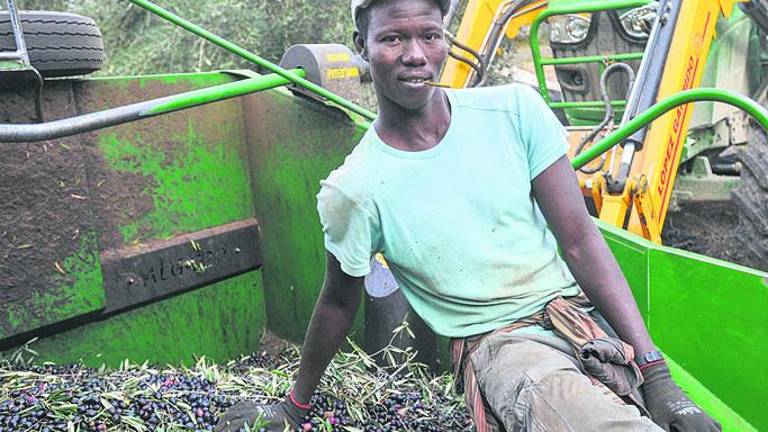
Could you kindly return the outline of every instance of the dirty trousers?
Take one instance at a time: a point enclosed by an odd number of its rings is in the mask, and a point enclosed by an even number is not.
[[[579,369],[578,362],[569,343],[562,338],[525,332],[493,333],[484,339],[470,357],[482,393],[487,405],[508,432],[584,432],[643,431],[664,432],[647,417],[642,417],[637,408],[631,405],[619,405],[599,388],[593,385],[588,377]]]

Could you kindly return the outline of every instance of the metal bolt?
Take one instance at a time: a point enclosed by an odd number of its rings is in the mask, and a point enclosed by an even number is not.
[[[240,251],[240,248],[235,248],[234,251],[236,253],[240,253],[241,249]]]

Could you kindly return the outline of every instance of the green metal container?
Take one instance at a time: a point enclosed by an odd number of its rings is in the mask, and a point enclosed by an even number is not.
[[[0,345],[9,350],[37,337],[31,347],[40,353],[40,359],[63,363],[81,360],[90,365],[116,366],[122,361],[189,364],[199,355],[222,361],[257,350],[265,329],[295,342],[302,340],[323,279],[325,256],[315,198],[321,179],[342,162],[370,124],[360,116],[280,88],[93,132],[36,144],[0,144],[0,196],[5,204],[0,216],[0,297],[7,313],[0,315]],[[765,273],[656,245],[616,228],[600,226],[631,284],[649,329],[662,350],[673,360],[673,373],[695,400],[732,431],[768,429],[768,417],[762,405],[768,374],[761,359],[768,350],[768,290]],[[221,72],[52,82],[46,92],[51,115],[68,116],[239,80],[239,74]],[[23,93],[0,96],[0,114],[14,122],[27,122],[34,113],[18,109],[30,95]],[[356,338],[364,334],[362,310],[353,331]],[[445,339],[439,339],[437,356],[444,358]]]

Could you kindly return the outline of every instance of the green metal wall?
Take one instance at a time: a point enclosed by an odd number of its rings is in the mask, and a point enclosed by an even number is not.
[[[148,361],[159,365],[174,364],[194,365],[195,357],[204,356],[218,362],[223,362],[257,350],[259,345],[266,322],[263,308],[263,295],[260,275],[257,270],[233,278],[116,315],[108,319],[95,321],[35,342],[30,347],[40,354],[39,361],[53,361],[58,364],[68,364],[82,360],[85,364],[95,367],[105,364],[116,368],[125,358],[137,363]]]
[[[656,245],[641,238],[611,226],[601,225],[601,229],[630,283],[646,323],[656,344],[675,362],[674,376],[685,385],[692,397],[709,411],[718,414],[718,418],[729,431],[762,430],[768,427],[768,413],[764,409],[768,375],[764,362],[765,353],[768,353],[768,313],[768,274],[696,254]]]
[[[341,163],[369,125],[332,107],[280,89],[89,134],[81,150],[89,157],[86,167],[90,209],[84,213],[94,228],[82,238],[86,249],[64,270],[90,275],[81,279],[90,291],[103,282],[97,255],[111,249],[124,249],[253,217],[259,220],[264,266],[260,269],[111,316],[98,316],[104,298],[80,308],[77,296],[39,300],[43,312],[60,313],[68,308],[87,322],[67,322],[69,330],[40,340],[33,345],[45,361],[69,362],[82,358],[88,364],[116,365],[124,358],[174,363],[193,361],[194,355],[205,355],[221,361],[256,349],[265,325],[280,336],[301,342],[323,280],[325,254],[315,200],[320,180]],[[755,430],[768,427],[768,416],[761,405],[768,380],[768,368],[761,367],[763,355],[768,351],[767,274],[696,255],[658,246],[612,226],[600,227],[623,269],[655,341],[673,361],[673,373],[691,395],[725,425],[725,430]],[[234,80],[227,74],[213,73],[84,81],[72,90],[79,113]],[[360,337],[361,318],[353,329]],[[444,338],[437,346],[445,349]]]
[[[325,268],[325,252],[315,198],[320,188],[319,182],[338,166],[364,133],[364,125],[354,122],[342,111],[302,97],[297,97],[282,89],[248,96],[243,100],[248,137],[255,208],[262,228],[264,261],[263,274],[269,328],[279,336],[296,341],[302,341],[323,280]],[[359,335],[360,318],[352,331]]]
[[[201,354],[221,361],[256,350],[266,323],[261,271],[250,271],[215,283],[112,313],[105,313],[104,282],[99,256],[110,251],[127,252],[152,248],[178,236],[255,217],[242,108],[240,100],[230,100],[53,142],[23,145],[35,151],[71,151],[82,160],[79,178],[83,188],[71,202],[81,206],[72,219],[92,220],[89,231],[80,232],[81,248],[69,258],[57,259],[61,269],[47,262],[23,270],[30,273],[65,273],[72,281],[61,289],[42,291],[33,305],[27,297],[12,303],[1,337],[20,333],[42,337],[30,346],[40,353],[40,359],[64,363],[82,359],[86,364],[115,366],[125,359],[163,363],[188,363]],[[237,80],[231,73],[204,73],[57,82],[59,94],[48,92],[50,105],[65,104],[73,110],[66,115],[81,114]],[[55,192],[37,198],[42,202],[58,199]],[[70,156],[60,158],[66,173],[66,161],[81,161]],[[19,226],[19,232],[35,231],[30,227]],[[0,149],[12,152],[17,150],[1,144]],[[62,182],[69,182],[69,175],[61,174]],[[57,237],[49,233],[48,240],[55,243]],[[56,167],[46,168],[54,174]]]

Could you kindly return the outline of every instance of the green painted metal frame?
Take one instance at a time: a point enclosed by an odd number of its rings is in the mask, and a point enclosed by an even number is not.
[[[768,415],[759,399],[751,396],[763,393],[768,382],[768,369],[748,370],[730,368],[734,364],[760,365],[768,348],[768,340],[763,336],[768,323],[764,310],[768,307],[768,274],[711,258],[657,245],[621,229],[598,222],[606,239],[630,284],[646,323],[655,341],[670,359],[670,366],[676,380],[698,404],[722,423],[724,431],[756,431],[768,427]],[[744,110],[768,130],[768,111],[753,100],[731,91],[711,88],[699,88],[684,91],[664,99],[622,126],[615,132],[572,160],[574,170],[582,167],[660,116],[684,104],[700,101],[723,102]],[[719,353],[715,362],[710,361],[713,350]],[[721,282],[714,287],[712,281]]]
[[[596,107],[603,107],[604,103],[596,100],[597,106],[591,102],[572,102],[566,106],[558,103],[556,107],[552,102],[546,82],[544,70],[544,65],[555,65],[634,60],[643,58],[643,53],[620,53],[603,56],[582,56],[559,59],[542,57],[540,44],[538,36],[541,24],[550,17],[558,15],[597,12],[607,10],[640,7],[648,4],[651,0],[552,0],[547,8],[535,18],[531,26],[529,42],[540,94],[553,108]]]
[[[768,326],[768,316],[764,312],[768,305],[768,273],[763,272],[701,255],[655,244],[623,229],[596,221],[630,285],[642,315],[654,341],[670,360],[670,367],[674,377],[695,402],[721,422],[726,432],[767,430],[768,426],[768,412],[764,408],[765,385],[768,381],[768,368],[762,367],[768,346],[765,330]]]
[[[587,101],[585,102],[553,102],[549,103],[550,109],[565,108],[593,108],[597,107],[601,108],[605,107],[605,103],[601,101]],[[626,106],[626,100],[614,100],[616,101],[611,101],[611,105],[615,107],[622,107]]]
[[[715,101],[730,104],[745,111],[761,124],[764,129],[768,131],[768,111],[755,101],[732,91],[714,88],[697,88],[683,91],[675,94],[659,102],[637,116],[572,160],[573,169],[579,169],[631,135],[665,113],[683,104],[699,101]]]
[[[35,315],[19,315],[23,320],[12,335],[47,326],[53,335],[40,338],[30,347],[39,353],[38,360],[71,363],[82,359],[88,365],[117,367],[126,358],[139,362],[194,364],[195,356],[204,356],[217,361],[224,361],[257,350],[267,321],[261,270],[254,270],[118,314],[101,314],[104,304],[99,252],[155,243],[182,234],[195,232],[254,217],[247,129],[241,101],[232,99],[180,113],[160,116],[81,136],[75,141],[59,141],[63,151],[89,152],[85,195],[89,197],[83,217],[98,216],[99,223],[94,231],[81,233],[82,249],[59,262],[73,280],[40,297],[40,308],[24,310]],[[238,88],[244,81],[234,74],[217,72],[74,80],[66,92],[77,97],[71,104],[84,111],[98,111],[136,100],[145,100],[159,95],[186,92],[205,94],[217,88]],[[101,296],[88,305],[82,300],[93,292]],[[42,271],[56,273],[55,268],[46,266]],[[65,320],[69,321],[64,326],[50,327]],[[62,79],[51,86],[64,86]],[[287,90],[274,90],[287,96]]]
[[[0,124],[0,142],[34,142],[65,137],[139,120],[237,97],[285,85],[291,82],[276,74],[270,74],[183,93],[176,95],[141,102],[39,124]],[[305,71],[297,69],[290,72],[302,77]]]
[[[635,60],[642,59],[644,53],[639,52],[637,53],[623,53],[607,55],[587,56],[560,58],[541,58],[540,61],[541,65],[561,65],[587,63],[596,63],[616,61]]]

